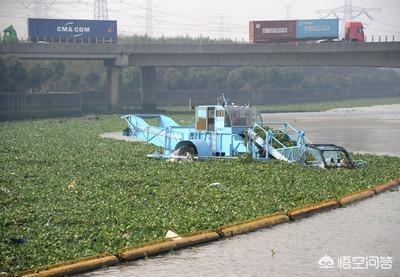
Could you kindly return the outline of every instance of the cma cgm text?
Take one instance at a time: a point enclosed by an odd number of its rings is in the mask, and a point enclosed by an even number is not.
[[[57,29],[58,32],[73,32],[77,33],[90,32],[90,27],[79,27],[63,26],[58,26]]]

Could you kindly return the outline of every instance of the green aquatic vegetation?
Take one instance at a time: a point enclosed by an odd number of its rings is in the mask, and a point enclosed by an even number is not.
[[[189,163],[177,163],[148,159],[145,154],[154,152],[155,146],[139,143],[102,139],[100,133],[125,129],[125,123],[116,115],[103,115],[95,117],[9,122],[0,123],[0,224],[0,271],[16,272],[101,253],[115,253],[119,249],[162,238],[168,230],[173,230],[179,234],[214,228],[224,225],[333,198],[399,177],[400,159],[395,157],[381,157],[369,155],[356,155],[354,159],[364,159],[367,163],[365,167],[353,170],[323,170],[275,161],[267,162],[255,162],[247,158],[232,160],[198,161]],[[220,183],[221,189],[209,184]]]
[[[261,126],[261,128],[259,127],[254,128],[254,132],[259,136],[265,140],[267,136],[266,132],[271,132],[275,138],[275,139],[277,139],[272,141],[272,146],[275,148],[281,148],[282,146],[289,147],[296,146],[296,142],[290,139],[290,137],[280,129],[272,128],[268,126]]]

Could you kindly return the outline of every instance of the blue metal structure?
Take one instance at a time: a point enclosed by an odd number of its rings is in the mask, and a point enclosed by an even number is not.
[[[157,114],[129,114],[122,117],[128,124],[129,134],[141,140],[163,148],[163,153],[155,153],[147,156],[163,159],[173,158],[182,159],[193,157],[197,159],[230,158],[249,153],[254,160],[263,160],[276,159],[292,163],[295,162],[324,168],[339,167],[353,168],[356,164],[351,160],[346,150],[334,145],[313,145],[305,136],[304,131],[297,129],[285,122],[264,122],[256,120],[256,111],[248,106],[228,106],[224,98],[224,104],[201,106],[196,107],[196,117],[194,126],[181,126],[172,119],[166,116]]]

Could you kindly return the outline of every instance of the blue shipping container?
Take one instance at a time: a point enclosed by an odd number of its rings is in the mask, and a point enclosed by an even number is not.
[[[337,39],[339,36],[339,24],[338,19],[317,19],[313,20],[296,20],[296,39],[316,39],[314,40],[323,39]]]
[[[117,21],[107,20],[89,20],[67,19],[48,19],[28,18],[28,38],[32,41],[63,42],[67,41],[86,42],[117,42]]]

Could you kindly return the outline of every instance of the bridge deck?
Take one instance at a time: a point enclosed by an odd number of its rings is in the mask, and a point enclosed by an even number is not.
[[[122,66],[135,65],[144,66],[255,66],[355,66],[400,67],[400,42],[377,42],[375,43],[331,43],[309,44],[224,44],[170,45],[148,44],[94,44],[22,43],[6,45],[0,45],[0,55],[10,54],[25,59],[54,59],[105,60],[111,65]]]

